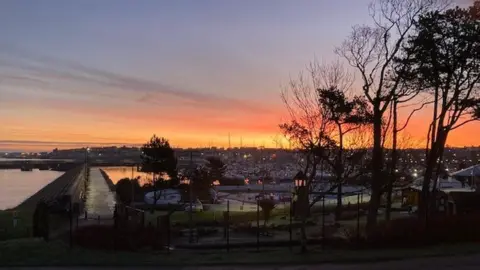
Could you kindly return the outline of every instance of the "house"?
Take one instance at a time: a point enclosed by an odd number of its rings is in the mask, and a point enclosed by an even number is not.
[[[462,183],[475,187],[480,186],[480,164],[475,165],[453,173],[450,175]]]
[[[469,199],[458,199],[462,197],[474,198],[478,194],[474,188],[466,184],[451,177],[445,179],[439,178],[437,182],[436,203],[436,210],[439,212],[449,214],[456,214],[458,210],[457,204],[462,205],[461,207],[463,210],[465,202],[472,201]],[[402,190],[402,207],[410,208],[412,212],[417,210],[421,195],[423,179],[417,179],[413,184],[407,187]],[[430,190],[432,190],[434,186],[430,185]]]

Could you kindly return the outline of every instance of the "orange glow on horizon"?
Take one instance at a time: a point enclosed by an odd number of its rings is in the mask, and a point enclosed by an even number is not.
[[[228,147],[230,133],[230,146],[235,147],[279,147],[288,148],[290,143],[282,136],[278,125],[286,119],[284,110],[277,107],[276,111],[271,113],[248,112],[242,113],[229,112],[221,113],[202,110],[195,111],[192,107],[184,111],[179,110],[173,117],[167,116],[163,118],[152,114],[150,110],[140,109],[133,114],[128,111],[118,110],[117,114],[111,113],[102,114],[100,109],[84,113],[73,109],[59,114],[57,110],[30,108],[26,112],[3,119],[0,135],[0,150],[50,151],[55,148],[63,149],[89,146],[110,145],[142,145],[154,134],[169,139],[172,146],[185,148],[192,147]],[[480,145],[476,135],[480,133],[480,122],[473,122],[451,132],[447,144],[456,147]],[[415,147],[425,147],[424,140],[427,130],[428,114],[420,114],[413,118],[405,131],[409,138],[415,141]]]

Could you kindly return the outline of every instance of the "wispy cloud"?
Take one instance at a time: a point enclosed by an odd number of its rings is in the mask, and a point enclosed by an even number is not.
[[[0,45],[0,49],[3,53],[0,57],[0,73],[0,77],[12,83],[37,83],[43,86],[49,85],[54,86],[58,81],[69,82],[86,86],[82,91],[65,89],[61,91],[69,91],[74,94],[105,95],[109,97],[118,97],[118,92],[107,92],[109,87],[125,91],[137,97],[133,101],[144,103],[161,104],[165,99],[173,99],[181,104],[213,109],[242,110],[259,113],[273,112],[264,105],[260,106],[253,101],[245,100],[181,89],[157,82],[102,70],[66,60],[32,53],[14,46]]]
[[[72,141],[72,142],[47,141],[25,140],[0,140],[0,145],[16,145],[14,144],[23,145],[59,145],[59,146],[66,145],[138,145],[136,144],[129,143],[123,142],[110,142],[106,143],[94,142],[82,141],[76,142]]]

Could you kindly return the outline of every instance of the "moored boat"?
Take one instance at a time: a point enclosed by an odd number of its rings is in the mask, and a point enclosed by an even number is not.
[[[21,167],[21,171],[31,171],[33,170],[33,166],[30,164],[23,164]]]

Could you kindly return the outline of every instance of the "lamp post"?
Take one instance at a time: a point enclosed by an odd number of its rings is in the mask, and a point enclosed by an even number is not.
[[[306,252],[306,235],[305,220],[307,216],[308,204],[308,193],[306,192],[306,188],[307,182],[305,174],[303,172],[299,171],[296,175],[294,179],[295,190],[297,194],[298,201],[296,205],[297,210],[295,214],[301,215],[302,228],[301,226],[301,252],[304,253]]]
[[[308,195],[303,193],[305,193],[306,183],[307,181],[305,176],[303,172],[299,171],[296,175],[294,179],[294,188],[295,186],[294,199],[293,199],[295,206],[295,208],[301,208],[299,209],[294,209],[294,213],[297,214],[299,211],[296,210],[304,210],[303,208],[307,205],[304,205],[305,201],[305,197],[306,198],[308,202],[308,196],[305,195]]]

